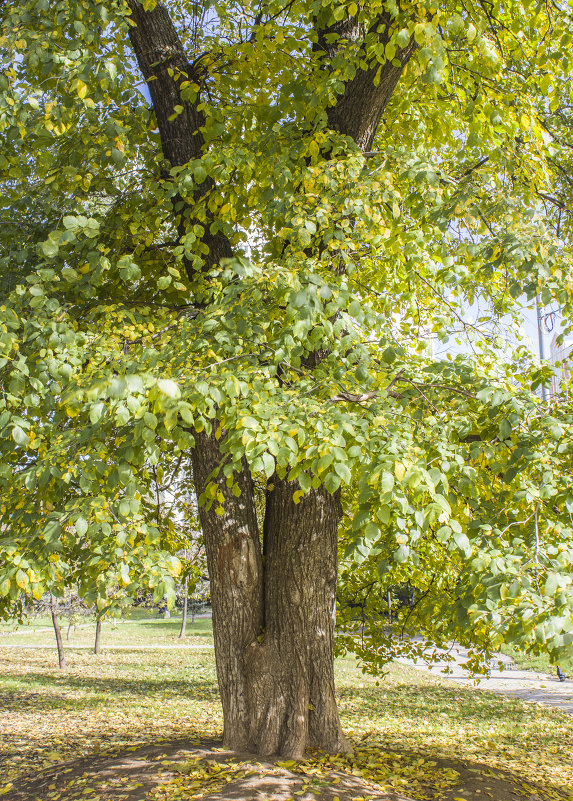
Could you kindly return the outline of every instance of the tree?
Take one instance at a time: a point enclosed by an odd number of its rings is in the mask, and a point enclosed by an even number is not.
[[[571,317],[570,242],[545,228],[537,203],[554,181],[552,134],[539,123],[547,108],[539,83],[560,98],[570,69],[568,9],[529,2],[460,4],[314,1],[184,3],[32,1],[2,9],[4,206],[0,368],[5,389],[0,414],[2,461],[2,583],[5,604],[59,576],[71,548],[85,592],[105,565],[129,588],[137,571],[146,573],[160,598],[178,567],[163,549],[149,502],[158,477],[190,454],[211,583],[215,647],[227,747],[300,757],[308,745],[335,752],[348,748],[335,707],[333,662],[339,528],[349,582],[380,577],[383,586],[408,580],[448,591],[425,594],[436,640],[460,632],[485,652],[503,638],[562,654],[573,642],[571,496],[571,409],[565,403],[546,412],[533,390],[551,371],[531,365],[525,349],[510,350],[482,322],[465,323],[466,307],[481,305],[498,328],[508,315],[518,321],[520,296],[554,298]],[[450,360],[433,357],[431,342],[468,334],[473,353]],[[262,514],[257,514],[256,480],[266,482]]]
[[[102,615],[96,615],[96,627],[94,645],[94,653],[97,655],[101,653],[101,637],[102,619]]]
[[[50,592],[50,606],[51,614],[57,646],[59,666],[62,670],[66,668],[65,655],[61,633],[60,622],[59,624],[58,615],[57,602],[53,594]]]

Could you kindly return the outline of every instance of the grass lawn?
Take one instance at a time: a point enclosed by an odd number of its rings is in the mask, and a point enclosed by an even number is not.
[[[210,621],[200,618],[188,629],[191,635],[185,642],[205,648],[105,651],[106,644],[177,645],[179,619],[154,619],[103,625],[103,653],[98,656],[72,646],[92,642],[95,626],[76,630],[67,650],[67,671],[58,671],[55,649],[22,650],[5,647],[13,643],[53,644],[53,633],[39,631],[44,625],[0,634],[0,797],[10,800],[24,798],[40,801],[55,799],[198,799],[228,772],[210,761],[208,770],[188,758],[180,772],[168,772],[174,746],[192,748],[221,737],[222,719],[215,677]],[[300,768],[282,763],[306,779],[308,791],[323,786],[324,770],[338,770],[338,777],[357,776],[371,788],[399,791],[412,798],[467,799],[573,798],[573,718],[559,711],[468,688],[396,663],[380,682],[359,672],[353,659],[338,659],[336,667],[340,709],[344,727],[356,746],[355,757],[331,760],[317,754]],[[150,789],[141,781],[112,778],[90,784],[84,766],[116,754],[154,743],[165,752],[146,752],[145,760],[168,774]],[[473,770],[493,777],[496,768],[512,773],[516,790],[502,796],[485,790],[456,791],[460,760],[481,765]],[[20,779],[24,775],[48,778],[33,795],[19,794]]]
[[[127,646],[172,645],[180,644],[199,645],[207,640],[212,643],[212,630],[210,618],[198,618],[192,623],[189,615],[186,628],[186,638],[179,640],[181,617],[179,613],[167,619],[147,610],[137,609],[122,619],[103,619],[101,640],[103,648],[107,644]],[[53,645],[55,640],[51,617],[43,616],[28,619],[21,625],[5,623],[0,623],[0,643],[13,644]],[[93,646],[95,635],[95,621],[93,616],[79,617],[67,641],[68,620],[63,615],[60,621],[65,648],[77,646]]]
[[[550,663],[548,655],[544,654],[534,655],[524,653],[513,647],[508,645],[504,645],[501,650],[505,654],[511,657],[517,665],[525,669],[540,672],[555,674],[556,670],[556,666]],[[569,660],[568,662],[561,665],[564,672],[573,675],[573,661]]]

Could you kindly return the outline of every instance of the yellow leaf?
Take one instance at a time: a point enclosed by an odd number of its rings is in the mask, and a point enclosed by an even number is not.
[[[18,569],[16,576],[16,583],[18,587],[25,590],[28,586],[29,582],[29,578],[27,574],[22,569]]]
[[[78,80],[77,84],[76,89],[78,96],[82,99],[86,97],[88,89],[87,85],[82,81]]]
[[[386,44],[385,49],[385,56],[387,60],[391,61],[394,57],[396,53],[396,46],[393,41],[392,43],[391,41]]]
[[[406,472],[406,468],[404,464],[398,461],[394,465],[394,470],[396,477],[401,482]]]

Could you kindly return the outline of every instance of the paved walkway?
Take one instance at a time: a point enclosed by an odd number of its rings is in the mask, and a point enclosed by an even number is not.
[[[526,701],[553,706],[573,716],[573,681],[569,677],[564,683],[558,680],[556,673],[552,675],[521,669],[514,663],[510,656],[499,654],[491,663],[496,665],[500,661],[507,667],[502,671],[496,667],[492,669],[489,677],[479,676],[469,679],[462,666],[467,657],[467,650],[459,646],[453,646],[449,652],[454,658],[453,662],[444,661],[435,663],[429,666],[422,660],[400,659],[396,661],[413,666],[415,669],[436,674],[443,678],[450,679],[460,684],[500,693],[512,697],[516,697]],[[441,673],[449,665],[451,673]]]

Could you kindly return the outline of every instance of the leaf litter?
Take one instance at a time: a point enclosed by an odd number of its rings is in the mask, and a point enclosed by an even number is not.
[[[310,753],[304,761],[253,762],[253,756],[232,754],[220,747],[221,712],[217,694],[212,653],[147,653],[111,652],[99,656],[69,651],[69,669],[64,675],[55,668],[55,655],[44,652],[13,653],[5,649],[0,687],[0,800],[7,801],[206,801],[241,799],[284,801],[353,801],[364,799],[471,801],[495,799],[514,801],[561,801],[573,799],[573,720],[558,712],[447,684],[438,678],[395,666],[381,683],[360,674],[352,660],[338,661],[341,718],[356,748],[352,757]]]

